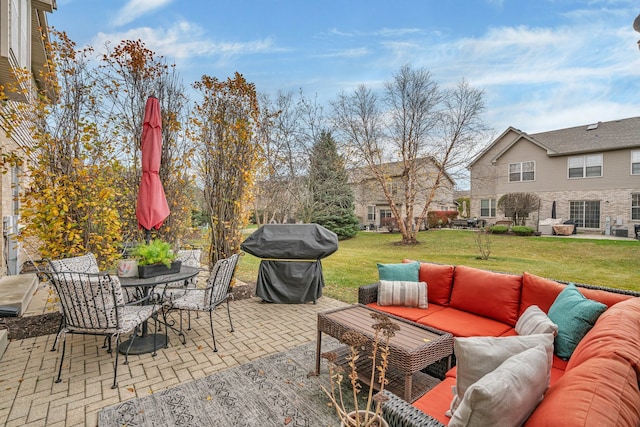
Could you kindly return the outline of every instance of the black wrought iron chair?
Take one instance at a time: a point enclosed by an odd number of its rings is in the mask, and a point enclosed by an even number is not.
[[[185,288],[195,288],[197,283],[197,276],[186,281],[172,282],[165,285],[160,285],[155,288],[154,292],[159,295],[162,301],[170,301],[185,294]],[[202,249],[177,250],[176,261],[181,261],[183,265],[197,268],[201,268],[201,261]]]
[[[183,310],[189,311],[208,312],[214,351],[217,352],[217,348],[214,331],[212,313],[221,303],[226,302],[228,315],[230,326],[230,332],[234,332],[233,326],[230,313],[229,300],[233,298],[230,288],[239,258],[240,254],[235,254],[227,258],[219,260],[214,266],[208,279],[204,289],[199,289],[189,288],[185,289],[185,294],[170,301],[168,308],[165,312],[165,322],[169,311],[175,309],[179,310],[179,329],[178,333],[183,344],[186,345],[186,337],[183,328],[183,323],[182,314]],[[190,317],[187,330],[191,330]]]
[[[115,276],[103,273],[82,273],[66,271],[60,272],[49,271],[46,274],[54,287],[60,299],[63,317],[63,324],[56,338],[56,342],[62,336],[62,353],[56,383],[60,382],[66,346],[66,333],[106,336],[111,343],[111,337],[116,337],[116,356],[114,364],[114,380],[112,388],[117,388],[118,349],[121,335],[135,331],[145,321],[154,316],[157,330],[157,313],[161,305],[138,305],[141,301],[135,301],[130,305],[125,302],[119,279]],[[128,351],[137,333],[133,333],[129,347],[125,353],[125,364],[128,364]],[[154,350],[153,356],[157,355]]]

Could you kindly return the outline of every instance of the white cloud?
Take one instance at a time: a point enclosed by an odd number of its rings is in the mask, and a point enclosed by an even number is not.
[[[233,56],[280,51],[274,45],[274,41],[269,38],[239,42],[217,42],[207,38],[202,28],[186,21],[180,21],[168,29],[145,27],[132,28],[124,32],[110,33],[99,33],[92,41],[92,45],[97,49],[102,49],[106,42],[117,44],[122,40],[143,40],[146,47],[163,56],[176,61],[193,58],[214,56],[221,60],[225,60]]]
[[[161,8],[172,2],[174,0],[129,0],[118,12],[113,21],[114,26],[119,26],[127,24],[133,21],[137,18],[145,14]]]

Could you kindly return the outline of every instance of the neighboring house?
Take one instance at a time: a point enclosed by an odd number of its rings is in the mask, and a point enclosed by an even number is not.
[[[486,219],[488,223],[506,218],[497,210],[497,202],[505,193],[534,193],[541,198],[540,210],[529,216],[526,224],[535,228],[540,220],[552,217],[552,202],[556,202],[556,217],[574,221],[580,231],[589,233],[624,234],[617,229],[627,229],[630,237],[634,232],[634,226],[640,224],[640,117],[591,124],[530,135],[511,126],[469,164],[471,185],[471,215]]]
[[[0,0],[0,85],[6,88],[16,84],[17,80],[13,70],[23,68],[31,72],[33,78],[31,82],[32,86],[41,87],[40,73],[48,64],[49,54],[41,33],[41,29],[45,32],[44,37],[48,41],[46,13],[51,13],[56,7],[56,0]],[[18,229],[19,203],[18,199],[23,177],[19,168],[7,166],[9,170],[0,176],[0,215],[3,219],[1,239],[3,249],[0,253],[0,275],[19,273],[21,251],[19,251],[15,235]],[[0,133],[0,149],[3,156],[13,153],[24,156],[21,148],[31,146],[32,142],[27,128],[23,127],[15,130],[8,136],[5,128]],[[7,93],[9,100],[9,109],[14,102],[28,102],[28,97],[21,93]],[[31,90],[30,86],[22,89]],[[29,160],[23,157],[24,162]],[[1,126],[4,121],[0,121]]]
[[[385,220],[392,217],[392,212],[390,206],[378,181],[372,176],[370,170],[366,167],[350,170],[350,184],[353,190],[355,198],[355,213],[359,220],[361,225],[374,228],[385,225]],[[438,169],[436,165],[432,159],[423,158],[418,161],[419,188],[415,202],[414,209],[415,216],[419,215],[432,188]],[[388,178],[386,185],[393,197],[396,204],[401,210],[403,216],[405,215],[404,196],[404,187],[402,181],[402,162],[393,162],[382,165]],[[446,173],[430,205],[429,211],[444,210],[456,210],[454,198],[455,181]]]

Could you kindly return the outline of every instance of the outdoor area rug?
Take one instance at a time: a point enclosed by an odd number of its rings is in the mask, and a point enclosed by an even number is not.
[[[104,408],[99,412],[98,423],[99,427],[210,426],[236,426],[240,427],[261,426],[300,426],[311,427],[338,426],[339,422],[334,408],[328,405],[328,399],[319,387],[319,381],[329,381],[324,359],[321,377],[308,377],[309,372],[315,368],[315,341],[255,361],[224,370],[204,378],[187,383],[147,396],[130,400]],[[332,339],[323,339],[323,351],[328,351],[338,346],[338,341]]]

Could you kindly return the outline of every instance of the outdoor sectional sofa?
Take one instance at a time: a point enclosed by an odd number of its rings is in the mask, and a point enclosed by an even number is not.
[[[541,401],[525,417],[527,426],[640,426],[640,293],[615,289],[578,284],[579,298],[585,297],[588,303],[597,305],[596,301],[604,304],[595,324],[578,342],[568,360],[564,360],[556,354],[559,347],[556,341],[550,377],[540,397]],[[458,337],[490,337],[517,336],[516,327],[519,319],[528,308],[535,305],[546,314],[564,289],[567,293],[573,285],[536,276],[525,272],[521,275],[500,273],[464,266],[455,266],[421,262],[419,266],[419,281],[427,284],[428,308],[409,307],[402,305],[380,305],[378,299],[379,283],[359,287],[359,303],[369,306],[406,319],[451,333]],[[450,408],[459,365],[445,373],[442,382],[411,404],[386,391],[389,400],[384,405],[384,416],[391,426],[442,426],[450,422],[447,412]],[[565,331],[560,323],[557,335]],[[416,263],[405,259],[404,263]]]

